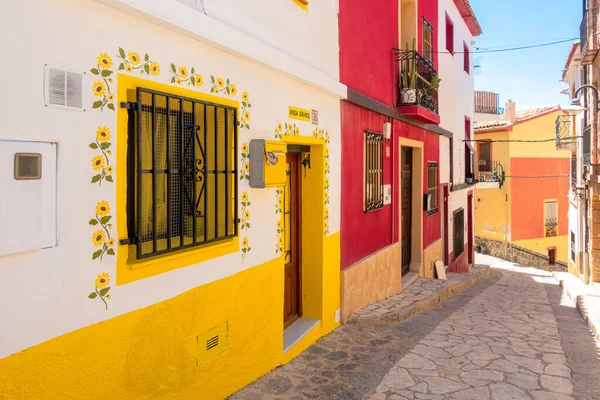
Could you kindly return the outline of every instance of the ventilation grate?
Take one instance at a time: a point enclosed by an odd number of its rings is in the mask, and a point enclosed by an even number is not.
[[[228,340],[228,322],[225,322],[211,329],[202,334],[197,337],[198,351],[198,365],[199,365],[214,357],[222,352],[227,348]]]
[[[206,341],[206,349],[207,351],[210,350],[215,347],[218,346],[219,342],[219,336],[217,335],[211,338]]]
[[[46,66],[45,93],[45,102],[46,106],[82,111],[83,110],[82,95],[82,86],[83,74],[81,73],[54,68]]]

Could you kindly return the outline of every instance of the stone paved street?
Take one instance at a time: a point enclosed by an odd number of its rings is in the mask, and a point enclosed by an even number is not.
[[[585,323],[550,273],[517,266],[488,257],[482,258],[493,266],[492,277],[439,304],[434,308],[404,322],[379,326],[347,324],[322,339],[290,363],[273,371],[233,396],[232,399],[301,399],[305,398],[394,400],[411,399],[600,399],[600,363],[594,341]]]

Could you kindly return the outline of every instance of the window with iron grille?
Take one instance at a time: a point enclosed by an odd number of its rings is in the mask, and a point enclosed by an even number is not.
[[[428,216],[432,215],[438,212],[438,162],[428,162],[428,194],[430,204],[427,205],[427,212]]]
[[[571,159],[571,185],[572,188],[575,188],[577,184],[577,158],[574,156],[572,156]]]
[[[365,131],[364,154],[364,211],[369,212],[383,208],[383,134],[370,131]]]
[[[570,234],[570,253],[571,259],[574,263],[575,261],[576,254],[575,245],[575,236],[574,232],[571,231]]]
[[[464,209],[461,209],[454,212],[453,217],[453,239],[454,257],[455,261],[464,251]]]
[[[238,235],[237,212],[237,112],[235,108],[155,91],[138,87],[135,105],[129,102],[128,155],[128,184],[127,201],[129,242],[136,245],[138,259],[193,247],[234,237]]]
[[[557,236],[558,216],[558,203],[555,199],[550,201],[545,201],[544,205],[545,209],[545,220],[544,224],[545,228],[545,237]]]
[[[422,48],[422,55],[432,63],[434,59],[433,56],[433,26],[424,18],[423,18],[422,41],[423,39]]]

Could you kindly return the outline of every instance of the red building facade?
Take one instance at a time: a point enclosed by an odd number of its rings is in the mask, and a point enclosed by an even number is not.
[[[416,277],[435,278],[434,262],[446,259],[442,242],[442,213],[444,195],[440,171],[444,158],[448,162],[449,157],[440,157],[440,138],[452,138],[453,133],[439,127],[438,91],[410,82],[409,66],[417,65],[418,76],[430,82],[437,76],[438,22],[438,0],[378,0],[341,0],[339,8],[340,58],[340,81],[348,87],[348,97],[341,105],[342,155],[341,256],[342,322],[360,308],[402,292],[402,284]],[[374,135],[379,138],[374,156],[368,141]],[[416,93],[416,99],[410,97],[413,86]],[[374,191],[376,199],[381,201],[370,202]]]

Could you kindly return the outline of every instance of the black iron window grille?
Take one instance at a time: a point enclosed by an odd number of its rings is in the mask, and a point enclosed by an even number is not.
[[[128,149],[128,188],[127,197],[129,244],[137,245],[137,258],[139,259],[236,237],[238,233],[237,214],[237,112],[235,108],[155,91],[138,87],[136,103],[122,103],[129,110]]]
[[[574,263],[575,262],[576,256],[576,252],[575,243],[576,241],[574,232],[571,231],[570,234],[570,253],[571,259]]]
[[[558,225],[558,201],[545,201],[545,220],[544,224],[545,228],[545,237],[552,237],[558,235],[557,229]]]
[[[463,254],[464,250],[464,208],[454,212],[453,217],[453,241],[454,259],[457,259]]]
[[[369,212],[383,208],[383,151],[383,134],[365,130],[364,155],[364,211]]]
[[[439,114],[438,99],[438,91],[440,80],[437,73],[431,61],[416,51],[410,50],[397,50],[397,56],[396,61],[400,62],[401,74],[401,78],[399,84],[397,106],[420,106],[436,114]]]
[[[422,42],[423,40],[422,47],[423,56],[433,65],[433,27],[423,16]]]
[[[583,145],[582,143],[583,151],[583,165],[586,166],[590,166],[591,164],[591,135],[592,125],[588,125],[584,127],[583,132],[583,139],[582,137]]]
[[[571,120],[571,115],[559,115],[555,121],[556,131],[556,145],[563,143],[575,143],[576,137],[572,131]]]
[[[437,162],[428,162],[428,199],[429,203],[427,206],[427,212],[428,216],[435,215],[438,211],[438,204],[439,200],[438,189],[438,175],[439,167]]]

